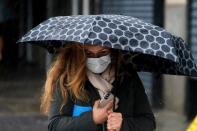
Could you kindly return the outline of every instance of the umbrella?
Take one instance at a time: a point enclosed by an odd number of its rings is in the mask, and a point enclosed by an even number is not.
[[[72,42],[77,42],[83,44],[94,44],[109,47],[116,49],[122,50],[125,55],[129,56],[129,62],[133,64],[133,65],[137,71],[154,72],[166,74],[182,75],[191,76],[197,76],[197,67],[188,45],[184,41],[183,39],[174,35],[162,28],[158,26],[145,22],[142,20],[130,16],[116,15],[77,15],[73,16],[61,16],[53,17],[41,23],[37,26],[31,30],[20,39],[17,43],[24,43],[22,44],[32,43],[30,44],[41,46],[45,48],[51,53],[58,53],[58,48],[66,45]]]

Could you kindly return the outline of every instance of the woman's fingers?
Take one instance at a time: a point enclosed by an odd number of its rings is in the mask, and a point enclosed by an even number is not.
[[[113,109],[111,109],[107,111],[108,115],[113,112]]]
[[[115,118],[117,119],[112,119],[106,121],[110,124],[118,123],[123,119],[120,118]]]
[[[96,108],[100,107],[99,106],[100,100],[99,98],[98,100],[96,100],[93,107]]]
[[[111,124],[115,124],[120,122],[122,119],[121,118],[117,118],[115,119],[111,119],[109,120],[108,118],[107,123]]]
[[[108,129],[115,130],[119,130],[120,128],[120,124],[118,123],[107,123],[107,129],[110,130]]]
[[[109,129],[120,130],[122,123],[123,119],[122,118],[122,114],[121,113],[113,112],[112,113],[111,112],[109,116],[108,114],[107,127]]]
[[[120,129],[116,126],[107,126],[107,129],[110,131],[119,131]]]
[[[117,112],[113,112],[108,115],[108,119],[111,119],[112,117],[119,118],[119,117],[122,118],[122,114]]]
[[[122,121],[122,119],[120,118],[113,118],[115,119],[111,119],[109,120],[108,118],[107,122],[110,124],[118,123]]]

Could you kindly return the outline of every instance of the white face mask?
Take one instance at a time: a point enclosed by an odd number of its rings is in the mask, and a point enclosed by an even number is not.
[[[108,55],[97,58],[87,58],[87,60],[86,64],[88,69],[94,73],[101,73],[105,71],[108,66],[111,62],[111,58],[109,53]]]

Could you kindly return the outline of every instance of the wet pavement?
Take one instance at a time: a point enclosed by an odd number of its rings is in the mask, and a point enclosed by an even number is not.
[[[12,69],[0,69],[1,74],[0,77],[0,131],[47,131],[47,117],[40,114],[39,110],[40,102],[40,97],[42,88],[43,88],[45,72],[41,71],[36,68],[31,66],[32,67],[28,67],[16,69],[10,68]]]
[[[0,131],[47,131],[47,118],[38,114],[39,113],[20,113],[18,114],[0,114]]]

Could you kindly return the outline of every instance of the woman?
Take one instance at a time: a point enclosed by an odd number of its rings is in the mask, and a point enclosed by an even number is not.
[[[48,115],[49,122],[48,129],[50,131],[101,131],[105,128],[109,129],[113,129],[117,131],[153,131],[155,128],[155,119],[149,104],[142,84],[135,70],[132,70],[132,66],[125,64],[125,61],[119,51],[105,47],[94,45],[86,45],[84,46],[76,44],[69,44],[63,48],[61,48],[48,73],[43,94],[41,98],[41,111]],[[114,112],[112,112],[113,102],[112,100],[102,107],[100,105],[100,100],[109,92],[116,96],[116,107]],[[115,69],[117,69],[117,79],[115,79]],[[119,86],[117,88],[113,88],[116,82]]]

